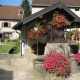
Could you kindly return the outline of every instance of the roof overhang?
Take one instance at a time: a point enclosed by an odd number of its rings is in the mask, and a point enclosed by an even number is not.
[[[22,22],[21,21],[19,22],[15,25],[14,25],[12,29],[19,30],[20,30],[20,29],[22,26]]]
[[[48,7],[52,5],[45,4],[47,5],[43,4],[33,4],[30,6],[37,7]],[[80,6],[76,6],[70,5],[65,5],[69,8],[80,8]]]
[[[45,14],[57,8],[61,8],[67,12],[68,14],[74,18],[74,21],[79,22],[80,22],[80,18],[67,7],[63,4],[61,2],[57,2],[59,3],[53,4],[53,5],[42,10],[27,17],[23,19],[17,24],[12,28],[15,29],[20,29],[22,25],[24,25],[37,18],[40,17],[40,16]]]

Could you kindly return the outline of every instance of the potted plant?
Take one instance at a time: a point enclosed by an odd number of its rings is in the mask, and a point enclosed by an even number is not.
[[[35,26],[31,29],[30,30],[28,33],[28,38],[33,39],[42,39],[46,32],[46,30],[47,29],[43,28],[44,27],[39,24],[35,24]]]
[[[55,29],[62,28],[66,26],[65,21],[65,16],[57,11],[56,11],[53,13],[52,24]]]
[[[71,67],[69,57],[61,54],[62,53],[57,53],[57,52],[53,50],[49,50],[51,51],[46,55],[45,56],[43,60],[44,60],[43,66],[47,71],[48,72],[53,74],[54,75],[59,76],[57,77],[62,77],[62,78],[67,75],[71,72]]]

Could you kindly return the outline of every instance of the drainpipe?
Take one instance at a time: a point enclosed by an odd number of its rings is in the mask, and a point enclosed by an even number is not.
[[[19,39],[20,45],[20,49],[19,50],[21,54],[22,57],[22,43],[21,39],[21,35],[16,29],[16,33],[20,34],[19,35],[19,37],[20,41]]]
[[[22,40],[21,43],[21,56],[24,56],[24,46],[25,48],[24,40]]]

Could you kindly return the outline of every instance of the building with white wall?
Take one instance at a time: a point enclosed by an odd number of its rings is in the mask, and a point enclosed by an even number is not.
[[[72,11],[78,16],[80,17],[80,0],[75,0],[77,1],[73,0],[32,0],[32,5],[31,3],[32,7],[32,14],[33,14],[41,10],[54,4],[58,2],[60,2],[64,4]]]
[[[4,5],[0,5],[0,39],[3,40],[7,37],[11,39],[17,39],[19,36],[18,32],[17,34],[16,31],[13,29],[11,28],[18,23],[22,18],[23,20],[24,11],[22,7],[18,6],[12,6]]]

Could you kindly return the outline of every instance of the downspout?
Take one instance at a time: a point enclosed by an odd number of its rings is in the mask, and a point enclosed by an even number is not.
[[[20,44],[20,50],[21,56],[25,55],[23,53],[24,41],[25,40],[21,40],[21,35],[18,31],[17,33],[17,29],[16,32],[17,34],[18,32],[19,36],[20,42],[19,40]]]
[[[20,34],[19,35],[19,37],[20,41],[19,39],[20,45],[20,46],[19,50],[21,54],[21,56],[23,56],[22,53],[22,43],[21,39],[21,35],[16,29],[16,33]]]

